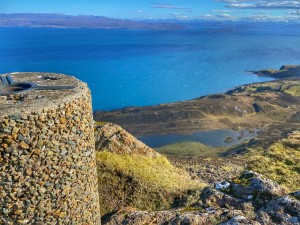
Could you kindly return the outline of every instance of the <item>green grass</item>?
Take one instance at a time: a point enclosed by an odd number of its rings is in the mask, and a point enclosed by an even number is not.
[[[249,162],[248,169],[258,172],[286,187],[291,191],[299,190],[300,176],[300,147],[299,138],[295,137],[290,137],[280,141],[273,144],[267,149],[260,149],[252,150],[245,157],[249,158]]]
[[[299,81],[287,81],[283,83],[274,83],[270,82],[259,84],[253,84],[248,86],[244,86],[243,92],[244,91],[250,93],[272,92],[282,92],[295,96],[300,96],[300,88]]]
[[[106,151],[97,152],[97,162],[99,181],[99,188],[102,216],[104,214],[125,206],[129,206],[138,208],[142,210],[150,210],[167,209],[171,207],[176,197],[177,198],[183,196],[189,191],[203,188],[204,184],[190,179],[186,172],[171,165],[169,161],[165,157],[161,156],[154,158],[139,155],[117,154]]]
[[[176,143],[164,146],[156,149],[159,153],[166,155],[178,157],[208,157],[217,156],[221,153],[225,152],[227,148],[217,147],[213,147],[207,146],[198,142],[178,142],[180,143]]]
[[[292,86],[288,88],[285,90],[284,91],[284,92],[294,96],[300,96],[300,87],[299,85],[296,85]]]

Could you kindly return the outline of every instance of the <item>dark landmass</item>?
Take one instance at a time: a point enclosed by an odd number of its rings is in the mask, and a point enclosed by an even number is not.
[[[185,28],[179,24],[161,23],[157,22],[157,23],[146,22],[121,19],[114,19],[106,17],[98,16],[93,16],[83,15],[75,16],[59,14],[36,14],[28,13],[20,14],[0,14],[0,27],[37,27],[60,28],[83,28],[106,29],[119,29],[142,30],[179,30]]]
[[[263,76],[276,78],[278,79],[295,77],[299,77],[300,75],[300,65],[284,65],[286,66],[282,66],[279,70],[270,69],[266,69],[257,71],[249,71],[259,76]]]
[[[117,19],[100,16],[86,15],[80,15],[48,14],[20,13],[14,13],[12,14],[0,14],[0,27],[34,27],[57,28],[82,28],[105,29],[116,29],[139,30],[158,30],[162,31],[175,30],[187,30],[208,33],[236,33],[236,32],[274,33],[284,34],[288,33],[299,34],[300,28],[300,24],[296,23],[268,22],[242,21],[214,21],[197,19],[193,20],[139,20]]]

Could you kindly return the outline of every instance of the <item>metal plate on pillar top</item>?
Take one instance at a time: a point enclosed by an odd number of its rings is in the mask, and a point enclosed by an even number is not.
[[[11,95],[20,94],[26,92],[28,92],[34,90],[60,90],[73,89],[76,87],[72,86],[39,86],[38,84],[31,82],[15,82],[11,76],[7,75],[2,75],[1,74],[0,79],[2,83],[0,85],[0,95],[4,96],[7,95]]]

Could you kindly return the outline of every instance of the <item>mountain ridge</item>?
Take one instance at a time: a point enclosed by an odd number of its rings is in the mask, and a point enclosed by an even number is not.
[[[12,14],[0,14],[0,27],[34,27],[57,28],[83,28],[106,29],[121,29],[144,30],[179,30],[184,28],[183,26],[178,24],[162,23],[154,23],[137,21],[125,19],[117,19],[101,16],[84,15],[80,15],[74,16],[75,15],[53,14],[45,14],[23,13],[16,13]]]
[[[222,21],[195,19],[189,20],[167,19],[127,19],[111,18],[103,16],[87,15],[70,15],[50,13],[0,13],[0,27],[33,27],[56,28],[81,28],[104,29],[117,29],[140,30],[154,30],[165,31],[172,30],[170,31],[183,30],[200,30],[206,33],[232,33],[242,31],[252,32],[253,30],[260,31],[276,32],[280,31],[281,32],[292,31],[295,33],[300,26],[300,23],[290,22],[286,23],[259,21],[227,21],[229,20]]]

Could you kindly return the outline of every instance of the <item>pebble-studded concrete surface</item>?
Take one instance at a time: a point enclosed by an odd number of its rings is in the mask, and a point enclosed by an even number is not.
[[[92,224],[100,224],[100,214],[96,170],[93,123],[90,91],[85,84],[72,77],[50,74],[52,79],[59,78],[57,82],[62,85],[71,84],[76,86],[75,90],[33,91],[17,96],[0,97],[0,220],[0,224]],[[31,73],[28,77],[39,79],[43,76],[49,76],[49,74]],[[15,74],[14,79],[24,79],[26,74]],[[47,84],[47,78],[40,83]],[[49,100],[48,106],[45,99]],[[12,108],[14,101],[15,109]]]

